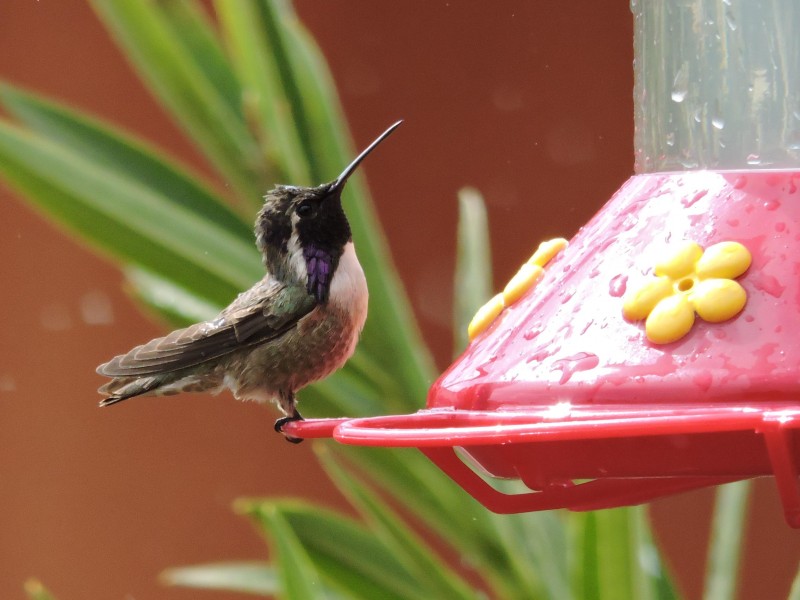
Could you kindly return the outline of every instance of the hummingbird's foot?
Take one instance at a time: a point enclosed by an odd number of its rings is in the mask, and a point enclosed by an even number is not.
[[[274,425],[274,428],[276,432],[283,434],[286,440],[291,443],[297,444],[303,441],[303,438],[300,438],[288,435],[283,432],[283,428],[287,423],[304,419],[295,407],[292,415],[283,417],[277,420]]]

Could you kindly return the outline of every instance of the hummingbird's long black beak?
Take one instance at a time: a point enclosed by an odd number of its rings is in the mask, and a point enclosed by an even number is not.
[[[334,182],[330,191],[341,191],[348,178],[355,170],[366,156],[398,127],[404,121],[400,120],[391,126],[376,139],[349,164]]]

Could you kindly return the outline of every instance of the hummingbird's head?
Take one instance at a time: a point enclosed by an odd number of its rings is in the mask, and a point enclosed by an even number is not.
[[[305,282],[309,293],[315,295],[319,302],[327,301],[330,284],[346,245],[352,241],[350,226],[342,206],[341,195],[347,180],[364,158],[403,121],[398,121],[382,134],[354,160],[342,172],[334,181],[315,187],[304,187],[279,185],[266,194],[264,204],[257,217],[255,228],[256,240],[268,271],[274,276],[280,279],[296,278]]]

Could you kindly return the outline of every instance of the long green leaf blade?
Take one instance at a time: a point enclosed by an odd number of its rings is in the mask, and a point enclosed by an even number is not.
[[[242,86],[242,93],[253,113],[259,140],[266,154],[279,168],[280,176],[295,185],[316,185],[323,182],[312,177],[309,162],[313,158],[304,152],[294,125],[298,106],[292,104],[285,92],[281,71],[286,62],[283,58],[282,47],[275,23],[267,17],[272,13],[265,11],[263,4],[254,0],[241,0],[235,3],[223,1],[215,3],[227,43],[234,60]]]
[[[576,549],[572,579],[575,589],[574,597],[584,600],[598,600],[602,599],[600,583],[600,561],[599,554],[601,550],[598,540],[598,531],[596,513],[591,512],[576,514],[571,518]]]
[[[789,594],[786,600],[800,600],[800,567],[798,567],[797,572],[792,583]]]
[[[328,597],[323,588],[319,574],[298,538],[279,510],[267,507],[261,511],[261,517],[268,526],[272,534],[270,539],[277,554],[278,572],[281,588],[281,597],[291,600],[308,600],[323,599]]]
[[[209,188],[176,164],[141,140],[125,134],[106,123],[89,118],[68,108],[6,84],[0,83],[0,100],[8,111],[30,129],[50,141],[64,147],[121,178],[150,189],[179,206],[187,208],[240,237],[248,243],[252,243],[252,226],[232,211],[221,198],[212,193]]]
[[[588,593],[588,597],[604,600],[616,599],[621,600],[636,600],[633,583],[632,572],[636,560],[631,545],[631,511],[626,508],[596,511],[589,515],[584,527],[588,527],[584,539],[585,548],[583,553],[590,561],[582,566],[587,572],[584,577],[593,573],[593,579],[585,579],[584,593]]]
[[[560,515],[555,511],[513,515],[490,515],[490,520],[494,525],[505,556],[509,563],[509,568],[501,580],[508,596],[513,596],[517,590],[528,590],[533,597],[555,600],[567,600],[572,597],[569,576],[568,551],[566,529]]]
[[[441,470],[415,449],[396,448],[386,449],[358,447],[333,446],[335,452],[346,457],[349,464],[356,465],[370,475],[371,479],[399,502],[405,505],[460,556],[462,562],[478,570],[495,591],[509,591],[513,589],[513,566],[489,512],[444,474]]]
[[[125,261],[140,265],[189,289],[202,290],[202,297],[214,302],[227,303],[235,293],[249,286],[263,274],[257,252],[239,237],[146,187],[121,178],[112,171],[76,155],[67,148],[51,143],[0,121],[0,171],[10,183],[51,216],[97,247]]]
[[[630,507],[631,527],[632,557],[635,561],[633,572],[633,585],[639,598],[643,600],[677,600],[678,596],[666,564],[664,563],[654,540],[648,508],[644,506]]]
[[[214,87],[220,99],[227,104],[231,112],[244,121],[247,121],[243,111],[241,87],[214,25],[210,21],[203,8],[196,0],[160,0],[161,15],[167,21],[172,32],[192,59],[194,64],[200,68],[209,84]]]
[[[272,596],[278,593],[280,589],[274,569],[269,564],[255,561],[236,562],[205,564],[171,568],[163,571],[158,578],[166,585],[208,590],[215,590],[245,593],[263,596]]]
[[[601,545],[598,550],[599,564],[599,577],[601,597],[605,599],[615,598],[619,600],[625,599],[637,600],[633,586],[632,569],[635,558],[632,553],[631,542],[631,515],[629,509],[623,508],[598,511],[596,515],[598,526],[598,541]]]
[[[361,598],[378,598],[389,600],[414,600],[424,597],[424,590],[410,575],[391,552],[369,531],[359,523],[326,510],[296,502],[282,502],[251,500],[241,500],[237,502],[237,510],[248,515],[267,538],[272,539],[277,533],[273,528],[269,515],[275,513],[280,514],[324,580],[325,584],[348,597]]]
[[[357,478],[339,465],[331,453],[326,451],[324,447],[318,447],[318,455],[328,475],[336,482],[338,487],[371,525],[372,529],[419,583],[427,587],[425,597],[456,598],[476,598],[475,592],[467,585],[438,557],[428,550],[422,542],[413,532],[388,506]]]
[[[44,586],[41,582],[36,579],[30,579],[25,582],[24,589],[27,596],[28,600],[55,600],[55,598]]]
[[[457,239],[458,247],[456,257],[454,315],[455,349],[457,354],[467,345],[467,327],[477,309],[491,297],[492,288],[491,254],[486,209],[479,191],[472,188],[463,188],[459,193],[459,219]]]
[[[752,482],[745,480],[718,487],[716,491],[716,498],[707,558],[704,600],[733,600],[736,596],[740,558],[745,526],[745,519]]]
[[[288,105],[293,109],[293,125],[296,130],[299,143],[310,160],[308,166],[312,181],[322,181],[329,176],[317,166],[314,140],[316,131],[306,112],[307,108],[305,89],[301,82],[303,74],[295,69],[290,59],[292,42],[284,23],[294,14],[290,3],[280,0],[256,0],[259,12],[260,20],[270,42],[270,50],[275,57],[277,69]]]
[[[128,290],[135,299],[143,304],[158,317],[174,327],[184,327],[195,323],[212,319],[223,308],[221,305],[213,304],[168,280],[144,269],[133,267],[129,267],[124,270]]]
[[[674,600],[677,596],[652,540],[646,509],[640,506],[604,510],[572,516],[573,528],[578,547],[577,561],[573,565],[576,585],[576,597],[602,600],[615,599],[647,600],[651,599]]]
[[[196,46],[187,48],[164,15],[158,3],[135,0],[94,0],[92,4],[120,44],[128,57],[161,101],[223,176],[243,198],[254,199],[259,197],[266,182],[253,175],[260,172],[263,160],[242,116],[232,109],[227,98],[211,83],[203,65],[191,52],[198,50]]]

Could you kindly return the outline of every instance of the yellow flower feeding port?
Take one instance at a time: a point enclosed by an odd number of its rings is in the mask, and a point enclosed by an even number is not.
[[[695,312],[705,321],[715,323],[729,320],[741,312],[746,302],[746,291],[734,279],[743,274],[751,264],[751,253],[740,242],[719,242],[704,251],[696,242],[686,242],[656,265],[655,272],[657,279],[649,281],[624,299],[623,312],[626,318],[632,321],[646,319],[646,335],[651,342],[664,344],[677,341],[688,333],[694,323]]]
[[[563,238],[556,238],[541,243],[533,255],[519,270],[504,288],[503,292],[495,296],[479,309],[468,326],[468,335],[470,340],[474,339],[478,334],[482,332],[493,322],[503,309],[513,304],[526,292],[534,287],[544,272],[544,268],[553,257],[567,246],[568,242]]]

